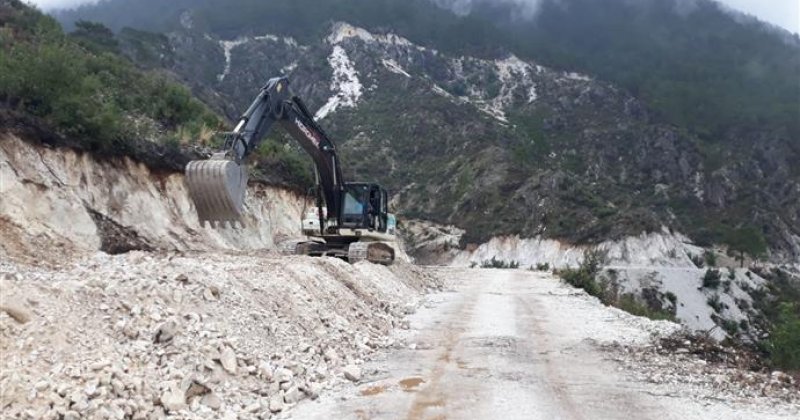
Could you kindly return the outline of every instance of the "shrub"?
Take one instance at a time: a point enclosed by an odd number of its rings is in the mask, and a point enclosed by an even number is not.
[[[715,253],[714,252],[710,250],[706,250],[703,255],[703,259],[705,263],[708,267],[715,267],[717,262],[717,258]]]
[[[541,271],[548,271],[550,270],[550,266],[549,263],[540,263],[536,265],[536,270]]]
[[[730,337],[734,337],[738,334],[739,330],[739,324],[734,320],[728,319],[724,319],[721,323],[722,328]]]
[[[564,281],[574,287],[582,289],[592,296],[601,297],[601,289],[595,278],[596,273],[588,270],[582,266],[576,269],[567,268],[560,270],[558,274]]]
[[[648,306],[639,302],[633,294],[623,294],[616,306],[621,309],[636,316],[641,316],[656,320],[666,320],[675,321],[675,317],[673,313],[667,310],[659,309],[652,309]]]
[[[698,256],[693,254],[689,254],[690,259],[697,268],[703,268],[704,266],[704,259],[700,256]]]
[[[673,307],[677,307],[677,296],[672,292],[667,292],[666,294],[666,298],[672,303]]]
[[[702,280],[702,287],[704,288],[717,289],[721,282],[721,275],[719,271],[714,269],[708,269],[705,274]]]
[[[722,282],[724,292],[726,293],[730,293],[732,284],[733,283],[729,280],[727,280]]]
[[[719,294],[715,294],[713,295],[707,299],[707,304],[717,313],[721,313],[724,309],[724,303],[721,302]]]
[[[507,269],[518,269],[521,264],[517,261],[513,260],[509,262],[508,261],[500,260],[493,256],[491,260],[486,260],[481,263],[481,268]]]
[[[768,346],[772,362],[778,367],[785,369],[794,370],[800,369],[800,317],[797,312],[797,304],[787,303],[780,304],[780,313],[771,335]]]

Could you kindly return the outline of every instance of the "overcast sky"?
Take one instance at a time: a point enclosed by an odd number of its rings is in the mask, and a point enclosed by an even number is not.
[[[717,0],[734,8],[755,15],[761,19],[781,26],[795,33],[800,33],[800,0]],[[95,0],[28,0],[46,10],[53,8],[68,6],[97,1]]]

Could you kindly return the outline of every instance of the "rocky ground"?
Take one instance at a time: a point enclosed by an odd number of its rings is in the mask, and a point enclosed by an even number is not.
[[[0,305],[0,410],[5,418],[48,419],[96,418],[100,419],[197,418],[269,418],[339,382],[360,380],[360,365],[377,349],[395,344],[389,333],[402,324],[404,315],[413,311],[421,294],[442,284],[435,276],[401,262],[389,268],[363,263],[352,266],[336,259],[282,258],[272,255],[151,253],[135,252],[119,256],[101,254],[47,267],[0,261]]]
[[[654,341],[648,345],[636,347],[609,346],[613,359],[618,361],[640,381],[654,384],[664,395],[687,398],[700,401],[728,401],[734,403],[757,401],[764,405],[800,410],[800,378],[784,372],[769,369],[754,351],[744,348],[724,347],[712,339],[699,335],[691,335],[683,331]]]

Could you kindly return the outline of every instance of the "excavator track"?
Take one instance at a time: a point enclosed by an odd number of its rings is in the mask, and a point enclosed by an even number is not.
[[[375,264],[390,265],[393,263],[395,256],[395,250],[390,246],[381,242],[356,242],[349,245],[348,252],[348,261],[353,264],[365,260]]]
[[[228,222],[232,225],[242,222],[242,218],[247,184],[247,172],[245,168],[234,161],[229,159],[212,157],[208,160],[192,161],[186,167],[186,184],[191,198],[195,205],[201,226],[208,222],[212,224]]]
[[[343,252],[339,249],[329,248],[325,242],[306,239],[294,239],[279,244],[279,249],[283,255],[294,255],[317,256],[342,256]]]

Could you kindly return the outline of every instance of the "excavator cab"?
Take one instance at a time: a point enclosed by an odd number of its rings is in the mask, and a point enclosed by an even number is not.
[[[346,192],[344,196],[344,201],[342,219],[342,227],[349,229],[366,229],[385,233],[387,230],[388,214],[388,193],[384,188],[376,184],[360,183],[349,183],[345,185]]]

